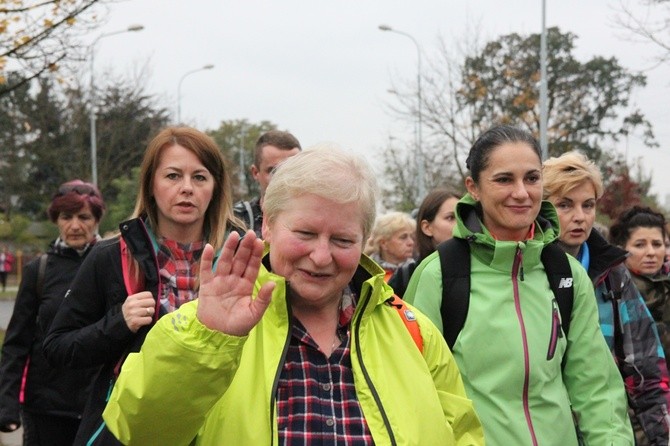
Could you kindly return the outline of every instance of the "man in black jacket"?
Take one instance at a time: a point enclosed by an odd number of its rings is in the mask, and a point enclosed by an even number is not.
[[[263,217],[261,208],[264,195],[276,166],[286,159],[300,152],[301,148],[299,141],[290,133],[278,130],[271,130],[260,136],[256,144],[253,163],[250,168],[252,176],[259,185],[260,191],[260,196],[254,198],[250,201],[240,201],[234,204],[235,216],[241,219],[249,229],[253,229],[259,238],[262,237],[261,232]]]

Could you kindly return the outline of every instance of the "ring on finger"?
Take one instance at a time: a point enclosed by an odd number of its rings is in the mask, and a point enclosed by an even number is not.
[[[151,313],[150,307],[146,307],[145,309],[148,317],[149,315],[150,317]]]

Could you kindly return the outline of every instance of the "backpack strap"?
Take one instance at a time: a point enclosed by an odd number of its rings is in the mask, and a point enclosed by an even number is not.
[[[561,318],[561,326],[564,333],[567,337],[569,331],[574,297],[574,290],[572,272],[567,254],[554,242],[545,246],[542,251],[541,258],[549,283],[558,305]]]
[[[38,269],[38,273],[36,285],[36,292],[37,296],[41,299],[43,291],[44,285],[46,267],[47,263],[47,259],[48,255],[44,252],[40,257]]]
[[[440,260],[442,280],[442,292],[441,313],[443,328],[443,334],[448,346],[452,349],[467,317],[470,294],[470,271],[471,265],[469,241],[455,237],[438,244],[437,249]]]
[[[142,282],[143,277],[136,268],[136,264],[132,260],[132,256],[122,235],[120,238],[120,251],[124,284],[128,295],[136,294],[144,289]]]
[[[449,347],[453,349],[456,340],[465,323],[468,311],[470,294],[470,269],[471,265],[469,243],[466,239],[454,238],[438,244],[437,249],[440,260],[442,276],[442,291],[441,314],[443,325],[443,335]],[[561,318],[563,331],[567,337],[569,329],[573,303],[573,283],[572,272],[567,255],[557,244],[553,243],[544,247],[541,257],[551,288],[557,301]]]
[[[605,285],[612,303],[613,317],[613,338],[615,357],[619,360],[623,360],[625,357],[623,345],[623,330],[620,317],[619,303],[621,302],[623,293],[623,281],[624,279],[617,269],[615,268],[610,270],[604,280]]]
[[[255,230],[254,225],[254,214],[251,205],[249,201],[243,201],[243,204],[247,212],[247,215],[249,220],[249,224],[248,228],[252,230]]]
[[[420,353],[423,353],[423,340],[419,325],[416,319],[416,316],[412,310],[408,308],[405,302],[401,298],[394,294],[392,298],[386,302],[396,308],[403,322],[416,345]]]
[[[119,238],[121,262],[124,284],[128,295],[136,294],[144,289],[144,276],[140,272],[132,258],[132,255],[122,235]],[[118,377],[121,367],[130,351],[130,349],[126,349],[114,367],[114,377]],[[155,308],[152,325],[158,320],[158,308]],[[143,326],[140,330],[143,331],[145,337],[147,329]]]

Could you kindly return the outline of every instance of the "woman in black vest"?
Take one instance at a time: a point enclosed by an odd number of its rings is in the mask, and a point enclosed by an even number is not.
[[[59,236],[50,246],[47,253],[27,264],[24,269],[13,311],[2,349],[0,365],[0,430],[7,433],[16,430],[23,424],[24,445],[71,446],[79,426],[84,405],[95,369],[89,368],[72,369],[64,367],[53,367],[48,364],[42,352],[42,345],[48,329],[64,297],[70,283],[98,238],[98,226],[105,210],[103,199],[95,185],[76,180],[63,184],[56,193],[47,211],[50,220],[58,226]]]

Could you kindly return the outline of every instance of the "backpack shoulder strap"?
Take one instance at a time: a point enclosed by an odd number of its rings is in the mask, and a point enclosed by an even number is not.
[[[567,338],[569,330],[574,296],[574,290],[572,272],[567,254],[555,243],[551,243],[544,247],[541,255],[541,259],[545,269],[549,283],[558,305],[561,318],[561,326]]]
[[[414,313],[411,309],[408,308],[406,304],[401,298],[394,294],[392,299],[388,301],[397,311],[420,352],[423,353],[423,340],[419,326]]]
[[[615,355],[617,360],[625,358],[624,347],[623,330],[619,305],[622,300],[623,292],[623,282],[624,278],[617,268],[613,268],[608,271],[604,281],[606,288],[611,299],[613,314],[613,322],[614,328],[613,339]]]
[[[40,257],[38,268],[38,273],[36,285],[36,290],[37,296],[41,299],[43,291],[44,285],[46,267],[47,263],[47,259],[48,255],[44,252]]]
[[[124,282],[128,295],[136,294],[144,288],[142,281],[142,277],[137,269],[136,264],[132,261],[132,256],[122,235],[119,239],[120,241],[120,251],[122,267],[122,270]]]
[[[243,204],[247,212],[247,215],[249,220],[249,224],[248,228],[254,230],[254,214],[251,205],[249,201],[243,201]]]
[[[439,244],[437,248],[440,258],[442,281],[442,291],[441,314],[443,326],[443,335],[451,350],[459,334],[464,325],[468,312],[470,293],[470,270],[471,266],[469,242],[465,239],[453,238]]]
[[[453,238],[438,245],[437,249],[440,259],[442,275],[442,294],[441,313],[443,324],[443,333],[448,346],[452,348],[465,323],[469,306],[470,288],[470,251],[468,241],[460,238]],[[557,244],[550,244],[544,248],[541,256],[550,285],[556,298],[561,316],[563,332],[568,334],[573,303],[573,286],[572,271],[566,254]]]

